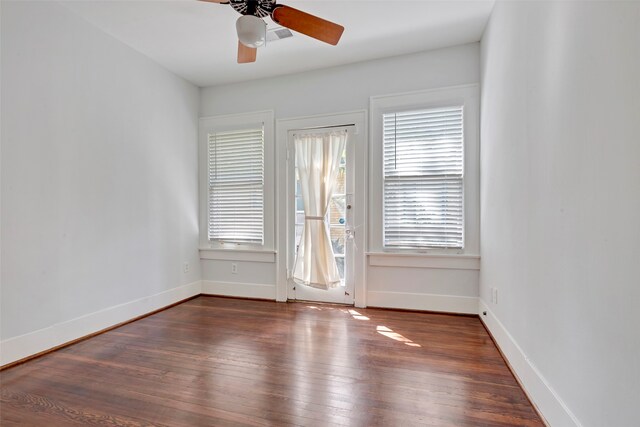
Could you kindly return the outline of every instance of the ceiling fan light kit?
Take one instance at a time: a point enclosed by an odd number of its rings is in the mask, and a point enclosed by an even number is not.
[[[255,16],[249,15],[243,15],[236,21],[236,27],[239,41],[246,46],[252,48],[257,48],[264,45],[266,41],[266,23],[261,19]]]
[[[232,8],[242,15],[236,22],[236,27],[239,39],[238,48],[238,63],[255,62],[257,47],[263,46],[266,41],[266,24],[262,18],[269,16],[279,25],[332,45],[337,45],[344,30],[342,26],[307,13],[285,5],[276,4],[276,0],[198,0],[205,2],[223,4],[230,4]]]

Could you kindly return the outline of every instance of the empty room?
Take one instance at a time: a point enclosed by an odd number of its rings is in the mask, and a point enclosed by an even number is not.
[[[0,0],[0,426],[450,426],[640,427],[640,1],[522,0]]]

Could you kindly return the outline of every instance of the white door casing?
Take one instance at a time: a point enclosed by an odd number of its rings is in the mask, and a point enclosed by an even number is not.
[[[328,301],[354,304],[358,307],[366,307],[365,294],[365,253],[367,233],[365,212],[367,188],[367,110],[361,111],[277,120],[276,127],[277,163],[286,166],[277,170],[277,213],[277,278],[276,297],[277,301],[285,301],[290,298],[320,301]],[[295,158],[289,136],[291,131],[313,129],[351,126],[348,145],[350,151],[347,156],[352,159],[350,168],[351,172],[350,197],[348,203],[352,205],[347,220],[351,227],[353,237],[346,246],[345,255],[350,254],[352,268],[347,270],[346,283],[352,284],[346,295],[343,287],[341,298],[327,299],[317,295],[290,294],[290,278],[294,260],[295,244],[295,211],[294,206]],[[315,290],[322,293],[327,291]]]

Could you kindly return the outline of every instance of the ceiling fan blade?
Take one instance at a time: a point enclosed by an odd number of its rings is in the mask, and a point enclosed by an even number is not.
[[[238,54],[237,63],[251,63],[256,61],[257,52],[257,48],[251,48],[246,46],[239,41],[238,42]]]
[[[331,22],[291,7],[283,5],[277,5],[272,14],[273,20],[280,25],[314,38],[332,45],[337,45],[344,30],[343,26]]]

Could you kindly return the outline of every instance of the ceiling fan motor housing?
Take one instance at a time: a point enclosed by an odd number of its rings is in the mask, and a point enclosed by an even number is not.
[[[276,6],[276,0],[229,0],[230,4],[234,10],[243,15],[252,15],[261,18],[263,18],[271,15],[272,12]]]

